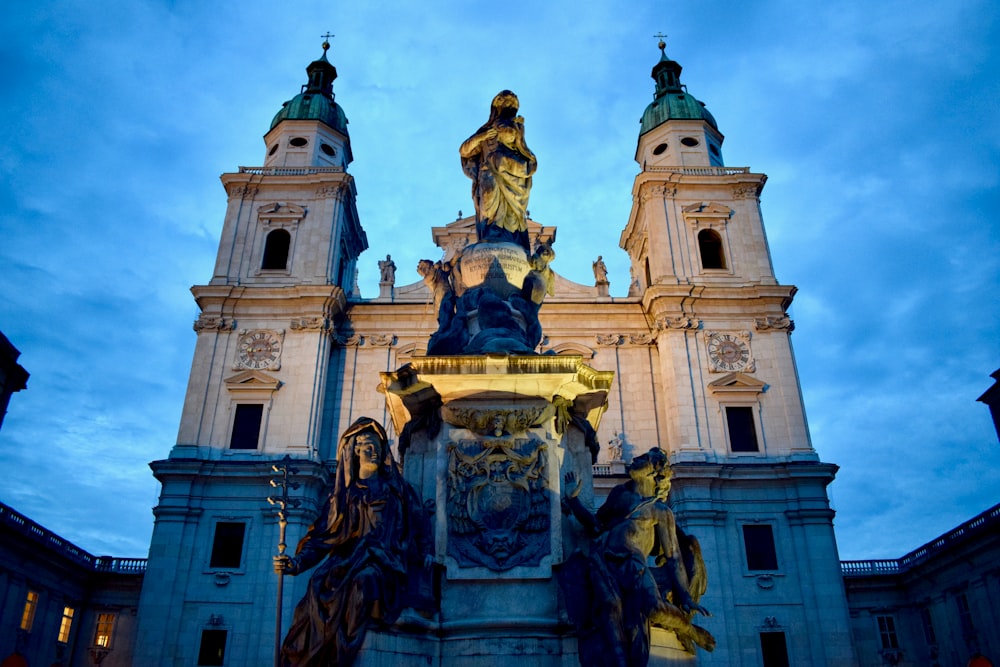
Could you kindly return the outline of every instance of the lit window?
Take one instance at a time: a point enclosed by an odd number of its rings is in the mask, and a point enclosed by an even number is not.
[[[893,616],[877,616],[876,618],[879,632],[881,649],[898,649],[899,647]]]
[[[210,561],[210,568],[240,568],[246,526],[245,523],[237,522],[218,522],[216,526]]]
[[[224,657],[227,634],[227,630],[203,630],[202,632],[197,665],[202,666],[220,666],[224,665]]]
[[[743,531],[748,570],[774,570],[778,569],[775,544],[771,525],[765,524],[744,524]]]
[[[107,612],[98,614],[97,625],[93,643],[94,647],[110,648],[112,642],[114,626],[116,615],[113,613]]]
[[[72,626],[73,619],[75,611],[73,607],[66,606],[64,608],[57,641],[61,643],[68,643]]]
[[[230,445],[230,449],[257,449],[263,412],[263,404],[237,404],[236,407]]]
[[[38,593],[30,589],[27,593],[20,624],[20,629],[26,632],[30,632],[32,628],[39,597]]]

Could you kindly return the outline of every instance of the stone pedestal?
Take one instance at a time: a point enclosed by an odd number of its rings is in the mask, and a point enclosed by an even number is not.
[[[592,492],[592,438],[604,410],[614,373],[597,371],[583,364],[580,356],[528,356],[484,355],[420,358],[392,373],[382,373],[382,389],[397,433],[405,477],[434,510],[435,556],[440,568],[440,614],[407,640],[406,633],[371,633],[361,665],[407,664],[402,655],[422,655],[426,664],[496,667],[497,661],[536,665],[577,665],[576,645],[553,571],[576,538],[561,511],[561,479],[571,470],[583,483],[584,494]],[[399,661],[378,662],[398,652]]]

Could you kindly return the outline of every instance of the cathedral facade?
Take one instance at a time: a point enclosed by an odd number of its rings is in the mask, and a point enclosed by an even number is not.
[[[594,407],[600,451],[593,465],[593,485],[581,496],[596,507],[624,475],[626,462],[657,446],[667,452],[675,477],[670,501],[679,525],[699,539],[710,583],[701,603],[715,615],[698,621],[719,641],[713,653],[698,652],[699,665],[855,665],[847,604],[826,489],[838,467],[822,461],[810,442],[791,343],[793,324],[787,312],[796,290],[775,280],[759,204],[766,175],[723,163],[723,136],[710,112],[680,82],[681,66],[663,53],[653,69],[654,99],[642,115],[631,213],[622,223],[620,245],[631,261],[629,296],[610,297],[604,268],[595,262],[595,285],[580,285],[555,274],[539,317],[544,334],[535,354],[576,359],[597,372],[614,374],[603,405]],[[428,340],[437,327],[432,280],[396,286],[396,266],[386,257],[379,298],[361,299],[355,284],[358,258],[369,244],[356,208],[346,116],[332,94],[335,70],[325,55],[307,67],[308,82],[278,113],[266,135],[263,164],[221,176],[229,201],[215,266],[207,283],[191,288],[201,313],[194,325],[197,340],[177,443],[152,469],[162,486],[139,608],[134,665],[263,665],[273,654],[278,579],[271,567],[280,529],[275,508],[264,500],[276,467],[294,468],[286,541],[293,546],[316,516],[334,468],[338,435],[362,415],[384,423],[395,446],[400,441],[383,376],[427,358]],[[493,627],[490,652],[436,649],[440,664],[478,665],[518,659],[517,647],[543,634],[558,635],[565,651],[545,664],[578,664],[568,622],[544,629]],[[476,219],[468,217],[428,229],[447,263],[475,240]],[[448,608],[442,608],[427,631],[445,646],[458,646]],[[280,621],[286,629],[306,581],[287,577]],[[534,247],[555,242],[556,227],[528,219],[528,242]]]

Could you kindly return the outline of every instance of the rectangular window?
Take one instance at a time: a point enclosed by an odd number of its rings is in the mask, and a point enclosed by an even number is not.
[[[775,544],[771,525],[765,524],[744,524],[743,531],[747,562],[748,570],[774,570],[778,569]]]
[[[783,632],[761,632],[760,637],[761,649],[764,667],[789,667],[789,660],[787,650],[785,635]]]
[[[730,440],[730,447],[733,452],[755,452],[759,451],[752,406],[727,406],[725,410]]]
[[[232,449],[257,449],[259,440],[263,411],[263,404],[236,404],[230,447]]]
[[[203,630],[202,632],[197,665],[213,667],[224,665],[224,657],[227,634],[227,630]]]
[[[31,632],[39,598],[39,594],[32,590],[28,590],[23,609],[20,625],[20,629],[26,632]]]
[[[927,645],[936,645],[937,643],[936,636],[930,611],[927,607],[926,608],[921,609],[921,618],[925,640]]]
[[[245,523],[239,522],[218,522],[216,526],[209,566],[215,568],[240,568],[246,527]]]
[[[93,643],[94,647],[110,648],[112,643],[114,626],[116,615],[110,612],[106,612],[98,614],[97,624]]]
[[[973,619],[967,597],[965,593],[962,593],[957,596],[956,601],[958,609],[961,626],[964,634],[968,634],[974,631]]]
[[[880,644],[882,649],[898,649],[899,647],[893,616],[878,616],[876,617],[880,638]]]
[[[74,608],[68,606],[64,607],[63,614],[59,629],[57,641],[64,644],[68,643],[72,626],[73,619],[75,612]]]

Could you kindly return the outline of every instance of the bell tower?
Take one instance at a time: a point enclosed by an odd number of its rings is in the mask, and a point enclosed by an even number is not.
[[[163,489],[156,509],[135,657],[135,664],[193,664],[199,648],[228,645],[225,664],[252,664],[255,656],[269,655],[273,638],[266,633],[233,643],[232,639],[247,628],[269,628],[274,622],[274,606],[255,604],[261,594],[274,599],[275,576],[262,566],[275,551],[276,519],[265,500],[273,464],[288,455],[294,458],[304,499],[319,498],[335,451],[336,396],[340,390],[340,376],[330,370],[335,320],[345,312],[358,257],[369,245],[357,215],[355,182],[346,169],[353,159],[346,117],[332,93],[337,69],[327,60],[328,42],[324,42],[322,56],[307,66],[307,84],[277,112],[266,134],[263,167],[242,167],[221,177],[228,201],[215,268],[208,282],[191,288],[201,313],[194,324],[197,340],[177,441],[168,458],[150,464]],[[290,522],[302,522],[311,508],[305,507]],[[303,525],[292,525],[292,536],[304,532]]]

